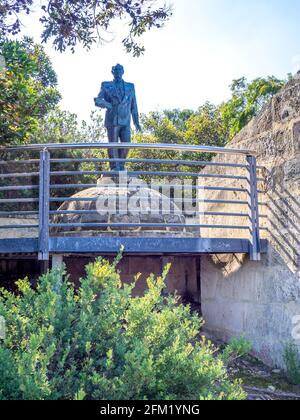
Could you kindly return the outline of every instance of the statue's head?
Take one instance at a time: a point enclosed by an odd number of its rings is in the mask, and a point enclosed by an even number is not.
[[[118,64],[112,68],[112,73],[115,79],[117,80],[121,80],[124,74],[124,67],[122,65]]]

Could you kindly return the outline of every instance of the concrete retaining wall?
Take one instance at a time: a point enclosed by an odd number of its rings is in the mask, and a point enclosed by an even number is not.
[[[273,366],[285,367],[283,355],[286,344],[292,342],[300,349],[300,327],[300,154],[300,74],[287,85],[255,119],[237,135],[228,147],[249,149],[257,152],[258,164],[267,167],[263,174],[266,178],[266,195],[259,198],[266,203],[260,212],[268,217],[261,221],[263,226],[268,228],[267,232],[262,232],[262,236],[268,239],[270,244],[269,255],[263,256],[261,263],[249,262],[244,255],[203,257],[201,265],[202,309],[207,328],[222,339],[228,340],[232,337],[243,335],[253,343],[255,353],[264,361]],[[228,223],[228,221],[218,219],[219,223]],[[218,232],[219,235],[225,236],[227,232]],[[210,224],[217,220],[207,220]],[[230,157],[230,161],[235,162],[234,158]],[[224,198],[219,193],[218,198]]]
[[[293,335],[300,310],[300,287],[293,274],[278,257],[277,251],[271,250],[269,255],[265,255],[260,263],[245,261],[241,263],[243,256],[238,255],[234,256],[236,266],[236,270],[228,275],[222,266],[222,262],[217,262],[216,258],[202,257],[201,265],[202,291],[202,311],[206,324],[205,328],[221,340],[227,341],[231,338],[243,336],[252,342],[254,347],[254,354],[271,366],[285,367],[283,356],[286,343],[293,341]],[[300,344],[296,341],[300,352]]]

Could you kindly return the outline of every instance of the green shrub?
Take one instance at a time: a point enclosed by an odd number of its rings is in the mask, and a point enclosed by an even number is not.
[[[295,344],[291,342],[286,345],[284,352],[284,358],[286,366],[287,371],[287,375],[290,382],[295,385],[300,385],[300,356],[297,348]]]
[[[87,273],[78,292],[65,278],[61,281],[61,272],[54,270],[41,278],[36,289],[32,289],[28,280],[18,281],[18,296],[2,290],[0,296],[0,314],[6,319],[7,331],[6,338],[0,345],[0,399],[77,399],[117,400],[146,399],[152,400],[195,399],[244,400],[245,395],[239,383],[230,381],[221,357],[215,355],[216,348],[199,335],[202,322],[198,317],[190,312],[190,308],[179,304],[178,298],[171,296],[166,298],[162,294],[168,267],[161,278],[151,276],[148,280],[149,289],[143,297],[132,298],[132,290],[137,280],[131,285],[122,285],[115,264],[109,264],[106,260],[99,259],[85,269]]]
[[[229,365],[232,363],[236,360],[250,353],[252,349],[252,344],[248,341],[242,337],[240,338],[235,338],[231,340],[226,348],[225,348],[221,357],[225,365]]]

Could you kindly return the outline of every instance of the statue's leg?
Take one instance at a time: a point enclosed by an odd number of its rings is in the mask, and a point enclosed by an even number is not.
[[[122,143],[130,143],[131,141],[131,130],[130,126],[125,126],[121,128],[120,133],[120,139]],[[120,153],[119,154],[121,159],[127,159],[128,153],[129,153],[129,149],[120,149]],[[125,169],[125,162],[123,163],[121,163],[121,167],[120,170],[124,171]]]
[[[111,127],[107,127],[107,132],[109,143],[118,143],[119,133],[120,130],[118,126],[113,126]],[[108,152],[109,159],[117,159],[119,158],[118,149],[109,149]],[[120,170],[119,163],[117,162],[110,162],[110,167],[112,171],[118,171]]]

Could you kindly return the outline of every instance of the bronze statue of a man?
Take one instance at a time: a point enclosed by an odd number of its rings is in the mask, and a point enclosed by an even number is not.
[[[95,98],[95,106],[106,109],[105,126],[107,130],[109,143],[118,143],[120,139],[120,143],[127,143],[131,142],[131,115],[137,131],[141,131],[134,84],[130,83],[126,83],[123,79],[124,69],[120,64],[118,64],[112,68],[112,73],[115,79],[111,82],[102,82],[101,90],[97,98]],[[128,154],[128,149],[109,149],[109,159],[126,159]],[[125,162],[111,162],[111,170],[124,171],[125,169]]]

